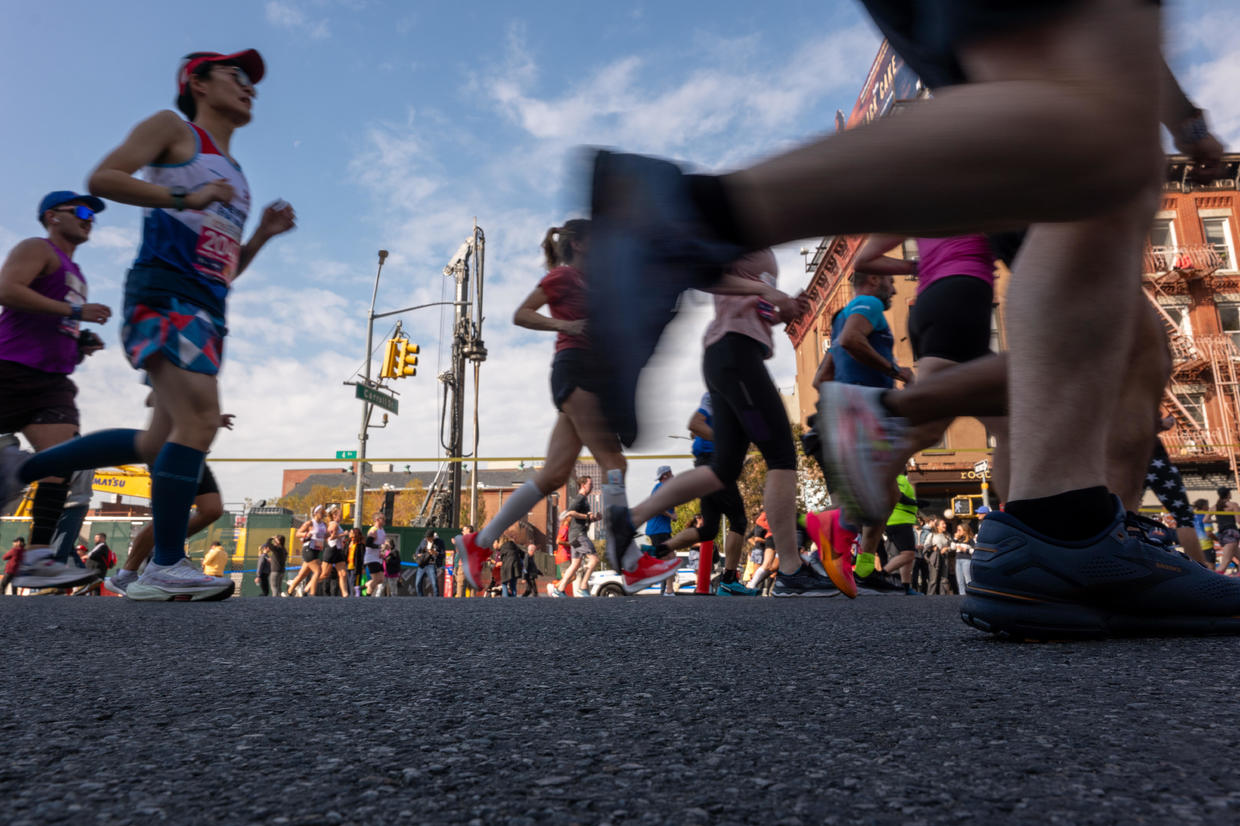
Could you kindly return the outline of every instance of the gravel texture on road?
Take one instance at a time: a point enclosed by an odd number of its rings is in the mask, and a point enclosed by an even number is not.
[[[1002,644],[960,623],[957,598],[870,597],[854,601],[698,598],[445,600],[441,599],[236,599],[214,604],[136,604],[118,598],[0,598],[10,646],[0,683],[9,713],[0,725],[0,819],[10,824],[159,823],[368,824],[384,822],[486,824],[1142,823],[1233,824],[1240,820],[1240,719],[1236,699],[1240,639],[1168,639],[1060,644]]]

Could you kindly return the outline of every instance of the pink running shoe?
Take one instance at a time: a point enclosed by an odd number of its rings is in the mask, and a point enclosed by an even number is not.
[[[843,526],[840,519],[841,511],[837,509],[818,513],[807,513],[805,519],[805,527],[808,534],[818,546],[822,563],[830,579],[842,593],[850,598],[855,598],[858,592],[853,570],[851,548],[857,537],[857,532]]]
[[[480,582],[482,565],[491,557],[490,551],[477,545],[476,540],[477,533],[470,533],[456,536],[453,541],[457,551],[457,568],[465,578],[468,585],[476,590],[481,590]]]
[[[666,559],[658,559],[647,554],[643,553],[634,570],[623,572],[625,592],[632,594],[652,585],[659,583],[675,575],[680,563],[679,556],[673,556]]]

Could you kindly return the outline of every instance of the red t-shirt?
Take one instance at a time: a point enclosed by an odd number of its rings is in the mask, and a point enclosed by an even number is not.
[[[583,320],[588,316],[586,289],[583,274],[578,270],[570,266],[562,266],[551,270],[539,281],[539,286],[547,297],[549,309],[552,317],[559,320]],[[561,332],[557,334],[555,350],[559,351],[572,348],[589,349],[589,343],[587,337],[569,335]]]

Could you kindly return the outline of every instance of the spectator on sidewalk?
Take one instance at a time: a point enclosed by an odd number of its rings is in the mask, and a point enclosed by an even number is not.
[[[4,555],[5,566],[3,577],[0,581],[0,597],[8,593],[12,580],[20,568],[24,558],[26,549],[26,543],[24,537],[19,536],[13,540],[11,547]],[[12,594],[17,595],[17,587],[12,585]]]
[[[273,595],[285,596],[284,583],[287,571],[288,551],[286,544],[286,536],[277,534],[268,541],[271,560],[270,590]]]
[[[962,521],[956,529],[951,546],[951,553],[953,557],[953,569],[954,579],[953,584],[955,593],[964,595],[969,577],[969,566],[974,546],[974,534],[969,524]]]
[[[203,560],[203,572],[208,576],[220,577],[225,576],[229,566],[229,556],[219,541],[215,541],[211,545]]]
[[[538,597],[538,592],[537,580],[542,573],[537,566],[535,557],[537,550],[536,543],[528,543],[522,571],[522,576],[525,583],[525,590],[521,596],[526,597]]]
[[[87,566],[96,572],[101,580],[106,578],[108,570],[116,564],[116,558],[106,542],[106,533],[96,533],[93,538],[95,543],[87,555]]]
[[[428,532],[426,536],[416,552],[414,560],[419,567],[415,579],[414,596],[439,596],[438,572],[440,561],[439,555],[442,551],[442,544],[434,530]],[[427,583],[428,592],[423,591],[424,583]],[[440,543],[437,550],[436,542]]]
[[[524,554],[522,550],[509,535],[502,544],[499,551],[501,570],[501,592],[503,597],[516,597],[517,583],[521,576],[521,571]]]
[[[384,542],[380,557],[382,565],[382,588],[381,593],[389,597],[394,597],[399,595],[398,589],[402,566],[401,557],[392,540],[390,539]]]
[[[934,532],[930,535],[926,549],[926,557],[929,569],[926,595],[951,595],[949,558],[951,543],[951,538],[948,532],[948,524],[946,519],[940,518],[934,522]]]
[[[263,544],[259,550],[259,555],[256,570],[255,582],[260,587],[261,595],[266,597],[271,595],[271,582],[272,562],[270,548],[270,542]]]

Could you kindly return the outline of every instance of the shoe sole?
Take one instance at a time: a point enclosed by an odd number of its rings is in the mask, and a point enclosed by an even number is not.
[[[469,556],[465,548],[463,540],[463,534],[453,538],[454,545],[457,550],[458,558],[465,562],[461,567],[461,573],[465,580],[467,585],[476,591],[480,590],[476,580],[473,578],[469,561]]]
[[[126,588],[122,588],[116,585],[113,577],[109,577],[104,580],[105,587],[110,591],[118,595],[123,596],[126,594],[127,585]],[[133,585],[132,581],[128,584]]]
[[[69,588],[92,583],[98,579],[98,575],[92,572],[75,576],[71,578],[61,578],[30,576],[24,578],[20,576],[15,577],[11,583],[14,587],[33,589],[58,588]]]
[[[133,582],[124,593],[125,597],[134,601],[199,602],[222,601],[232,596],[235,591],[235,583],[230,583],[226,586],[213,591],[197,590],[192,592],[174,593],[150,586],[143,586]]]
[[[624,584],[622,586],[628,595],[632,595],[653,585],[658,584],[676,575],[677,569],[674,568],[667,573],[640,580],[632,585]]]
[[[771,597],[782,598],[831,598],[839,595],[840,591],[814,591],[796,592],[790,591],[782,592],[774,588],[771,593]]]
[[[1009,595],[970,586],[961,607],[961,618],[967,625],[1003,639],[1018,641],[1047,641],[1097,639],[1139,636],[1199,636],[1240,634],[1240,616],[1140,616],[1121,614],[1082,604],[1045,601]]]

